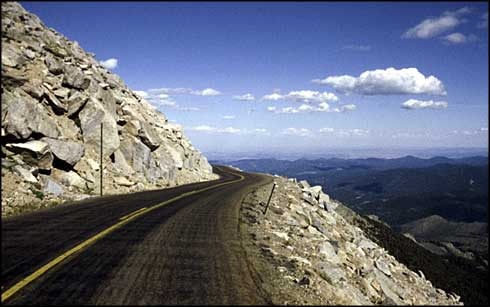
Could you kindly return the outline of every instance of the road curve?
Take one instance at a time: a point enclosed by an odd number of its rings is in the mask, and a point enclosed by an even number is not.
[[[268,300],[257,284],[254,271],[248,264],[240,240],[238,215],[241,199],[256,186],[270,182],[272,178],[257,174],[241,173],[225,167],[215,167],[214,171],[222,177],[217,180],[192,184],[161,190],[95,198],[2,220],[2,304],[68,305],[95,305],[236,304],[268,304]]]

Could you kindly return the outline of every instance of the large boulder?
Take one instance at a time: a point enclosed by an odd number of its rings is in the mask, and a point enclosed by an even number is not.
[[[51,106],[56,114],[61,114],[66,113],[67,109],[62,102],[58,99],[54,93],[52,93],[50,89],[45,86],[44,89],[44,96],[49,105]]]
[[[52,165],[53,160],[53,156],[47,143],[40,141],[35,140],[24,143],[19,143],[7,144],[6,147],[12,151],[21,154],[24,162],[30,165],[34,165],[42,169],[50,169]]]
[[[91,82],[89,78],[85,77],[84,73],[78,67],[65,65],[64,68],[64,76],[62,81],[62,85],[68,87],[78,89],[86,89],[89,87],[90,83]]]
[[[53,139],[45,137],[41,139],[45,143],[49,144],[51,151],[54,155],[54,156],[63,161],[71,165],[75,165],[83,156],[85,150],[83,145],[79,143],[71,141],[65,140]]]
[[[91,98],[86,104],[79,114],[84,142],[86,149],[91,156],[95,156],[100,155],[101,127],[100,123],[103,123],[103,156],[110,156],[119,148],[120,144],[116,120],[112,117],[96,99]]]
[[[153,129],[147,124],[143,122],[141,126],[141,129],[139,129],[139,136],[144,144],[148,146],[152,151],[159,147],[161,141],[155,133]]]
[[[23,97],[17,97],[8,102],[9,106],[7,112],[6,119],[3,124],[7,134],[10,134],[20,139],[26,139],[30,137],[32,133],[36,133],[53,138],[57,138],[60,132],[53,118],[47,115],[47,110],[31,98]]]
[[[62,184],[68,187],[75,187],[80,189],[84,189],[86,188],[86,184],[85,180],[76,173],[77,172],[71,171],[65,172],[65,171],[54,169],[52,173],[52,177],[56,180],[60,182]]]
[[[58,75],[62,73],[63,71],[63,66],[62,62],[56,59],[55,57],[48,53],[44,61],[48,69],[48,71],[56,75]]]
[[[67,100],[68,110],[67,115],[70,116],[77,113],[80,109],[84,107],[85,103],[88,101],[88,97],[80,92],[76,91],[75,93],[70,96]]]
[[[129,136],[121,142],[120,150],[125,159],[134,171],[139,173],[143,173],[148,166],[150,161],[150,149],[143,143],[138,139],[134,137]]]

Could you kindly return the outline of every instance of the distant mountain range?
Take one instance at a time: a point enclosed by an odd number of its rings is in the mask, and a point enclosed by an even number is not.
[[[247,171],[253,171],[284,174],[319,173],[322,171],[337,170],[368,169],[383,170],[402,168],[422,168],[441,164],[481,166],[488,164],[488,157],[480,156],[467,157],[454,159],[438,156],[427,159],[420,158],[413,156],[405,156],[405,157],[389,159],[376,158],[354,159],[328,158],[330,159],[321,158],[312,160],[307,159],[287,160],[282,160],[270,158],[262,159],[242,159],[234,161],[218,160],[211,160],[210,163],[220,163],[229,164]]]
[[[305,180],[314,185],[321,185],[328,194],[361,214],[368,215],[375,215],[388,224],[396,231],[412,233],[418,241],[451,241],[458,248],[486,253],[488,246],[487,222],[488,218],[488,157],[482,156],[467,157],[454,159],[441,156],[424,159],[411,156],[405,156],[400,158],[389,159],[373,158],[359,159],[321,158],[312,160],[298,159],[293,161],[272,159],[245,159],[226,163],[246,171],[270,173]],[[436,231],[438,225],[446,230],[446,234]],[[476,225],[479,231],[474,232]]]

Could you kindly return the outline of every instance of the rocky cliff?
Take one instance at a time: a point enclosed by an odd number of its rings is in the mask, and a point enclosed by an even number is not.
[[[70,199],[99,192],[99,173],[101,124],[103,124],[103,185],[105,193],[119,193],[170,186],[216,178],[209,163],[183,134],[179,125],[169,123],[165,116],[130,90],[118,76],[104,68],[95,58],[93,54],[85,52],[78,44],[44,25],[38,17],[25,11],[20,4],[13,2],[2,3],[2,104],[1,108],[2,164],[2,216],[21,211],[27,207],[40,207],[52,202],[58,203],[61,198]]]
[[[417,272],[412,271],[367,236],[353,221],[355,213],[325,194],[320,186],[311,187],[308,182],[276,176],[274,180],[276,186],[267,211],[265,203],[270,195],[272,185],[263,186],[247,196],[242,204],[241,213],[241,226],[247,258],[257,273],[257,277],[273,304],[310,305],[370,305],[374,304],[395,305],[455,305],[461,304],[459,295],[446,292],[433,286],[421,271]]]

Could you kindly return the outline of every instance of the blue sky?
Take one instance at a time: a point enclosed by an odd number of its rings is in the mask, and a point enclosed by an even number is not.
[[[353,147],[488,147],[488,4],[483,2],[345,3],[269,3],[255,2],[247,3],[85,2],[20,2],[27,10],[39,16],[44,23],[79,43],[87,51],[92,52],[115,73],[121,76],[128,86],[148,99],[172,121],[183,125],[186,133],[196,147],[204,151],[255,151],[280,150],[305,151]]]

